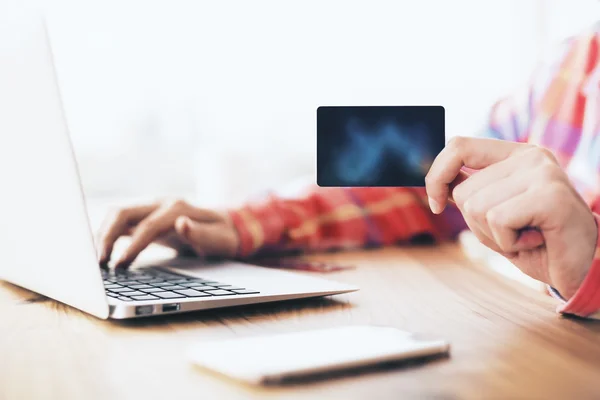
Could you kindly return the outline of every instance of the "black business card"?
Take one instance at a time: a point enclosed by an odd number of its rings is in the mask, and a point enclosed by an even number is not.
[[[317,185],[324,187],[407,187],[424,186],[424,179],[434,159],[445,146],[445,109],[441,106],[322,106],[317,109]]]

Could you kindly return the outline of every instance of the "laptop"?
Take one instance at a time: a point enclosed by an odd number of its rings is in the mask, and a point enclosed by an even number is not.
[[[359,290],[353,286],[303,274],[229,261],[213,263],[175,259],[155,265],[143,265],[126,271],[102,270],[99,266],[76,161],[69,136],[47,29],[43,17],[27,10],[0,11],[0,279],[56,300],[103,319],[128,319],[226,307],[339,294]]]

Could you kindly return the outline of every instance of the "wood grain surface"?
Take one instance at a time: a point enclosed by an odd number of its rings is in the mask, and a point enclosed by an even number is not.
[[[502,277],[487,268],[468,262],[456,244],[433,247],[395,248],[367,251],[314,255],[310,259],[356,265],[355,269],[326,274],[327,278],[358,285],[360,292],[329,298],[267,304],[124,322],[101,321],[78,311],[7,283],[0,284],[0,399],[205,399],[302,398],[487,399],[571,399],[600,398],[600,323],[561,317],[555,313],[556,301],[541,293]],[[385,325],[441,337],[451,341],[451,357],[396,367],[384,367],[274,387],[252,387],[217,376],[193,366],[186,358],[186,348],[197,341],[342,326],[352,324]]]

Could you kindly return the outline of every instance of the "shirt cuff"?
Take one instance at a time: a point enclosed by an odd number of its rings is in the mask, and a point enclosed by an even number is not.
[[[265,249],[276,249],[281,241],[282,234],[284,230],[284,222],[282,216],[278,211],[277,200],[274,196],[270,196],[268,201],[258,204],[254,204],[248,205],[239,209],[229,211],[229,215],[238,233],[240,240],[240,244],[237,253],[237,257],[244,258],[253,256]]]
[[[600,233],[599,236],[592,264],[584,280],[574,296],[567,300],[564,299],[556,289],[550,287],[549,291],[551,295],[562,302],[557,308],[557,312],[564,314],[569,314],[592,319],[600,319]],[[600,217],[594,213],[597,225],[600,227]]]

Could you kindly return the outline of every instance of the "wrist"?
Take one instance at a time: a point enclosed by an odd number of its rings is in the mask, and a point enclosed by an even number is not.
[[[565,300],[571,299],[581,287],[587,277],[596,257],[597,248],[600,248],[598,227],[598,217],[596,214],[592,214],[592,220],[594,221],[593,230],[591,228],[589,236],[593,236],[593,240],[589,250],[584,262],[576,266],[572,266],[568,274],[567,274],[554,286],[555,288]]]
[[[573,273],[569,278],[557,283],[554,287],[564,300],[568,300],[572,298],[577,292],[581,286],[585,279],[588,274],[591,267],[591,261],[590,264],[583,268],[579,268],[578,271]]]

